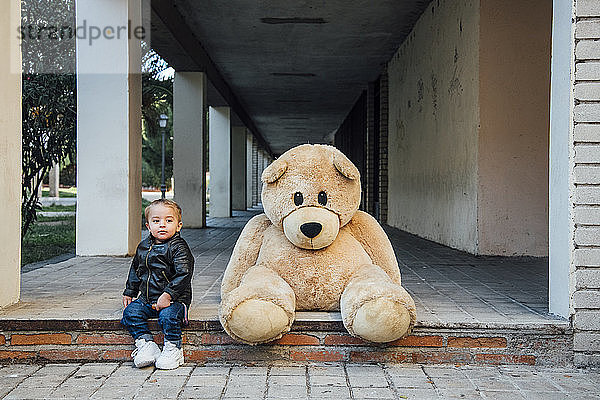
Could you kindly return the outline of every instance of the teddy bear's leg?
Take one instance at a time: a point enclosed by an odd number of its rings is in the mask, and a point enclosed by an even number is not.
[[[341,297],[340,305],[343,322],[350,334],[360,337],[368,341],[381,343],[388,342],[398,339],[408,334],[414,325],[416,317],[416,311],[413,299],[403,287],[393,282],[387,274],[378,266],[372,264],[363,266],[353,274]]]
[[[222,300],[219,314],[221,322],[225,330],[231,337],[249,344],[256,344],[268,342],[279,338],[291,328],[295,314],[295,295],[291,287],[278,275],[271,269],[260,266],[254,266],[247,271],[238,287],[225,295]]]

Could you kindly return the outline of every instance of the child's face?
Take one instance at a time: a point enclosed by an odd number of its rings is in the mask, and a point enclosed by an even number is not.
[[[178,220],[173,209],[163,205],[159,204],[151,207],[146,225],[146,226],[155,239],[161,242],[165,241],[171,238],[175,233],[180,231],[182,227],[182,222]]]

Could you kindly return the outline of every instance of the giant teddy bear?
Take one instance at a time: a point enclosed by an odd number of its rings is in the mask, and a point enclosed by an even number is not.
[[[334,147],[325,145],[301,145],[286,152],[264,170],[261,178],[263,183],[262,198],[264,213],[254,217],[245,226],[236,244],[223,278],[221,289],[222,299],[219,312],[220,320],[226,332],[235,339],[250,344],[265,343],[281,337],[292,326],[296,310],[340,310],[344,325],[350,334],[372,342],[389,342],[408,334],[414,325],[416,314],[414,301],[401,285],[400,273],[393,249],[387,236],[375,219],[368,214],[358,210],[361,192],[359,171],[346,156]]]

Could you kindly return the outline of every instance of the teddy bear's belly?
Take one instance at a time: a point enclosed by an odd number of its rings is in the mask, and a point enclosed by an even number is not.
[[[267,230],[257,261],[257,265],[262,265],[274,270],[291,286],[296,294],[296,310],[339,310],[340,297],[347,284],[350,277],[355,270],[362,265],[372,263],[371,259],[357,240],[342,228],[336,240],[329,246],[320,250],[307,250],[299,248],[290,243],[279,229]]]

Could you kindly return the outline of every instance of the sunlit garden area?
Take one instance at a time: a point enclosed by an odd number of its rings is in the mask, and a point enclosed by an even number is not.
[[[54,41],[57,46],[51,47],[31,40],[23,41],[22,56],[23,60],[22,101],[22,160],[23,166],[22,205],[22,265],[38,262],[67,254],[73,254],[75,250],[75,220],[77,197],[77,110],[75,64],[75,37],[71,34]],[[149,199],[155,198],[152,192],[159,192],[161,185],[162,140],[165,135],[164,158],[164,178],[167,192],[172,188],[172,107],[173,69],[146,44],[142,43],[142,186]],[[38,27],[61,20],[64,27],[75,28],[75,0],[22,0],[22,27]],[[159,126],[160,115],[166,116],[167,122],[165,129]],[[149,200],[142,200],[145,206]]]

